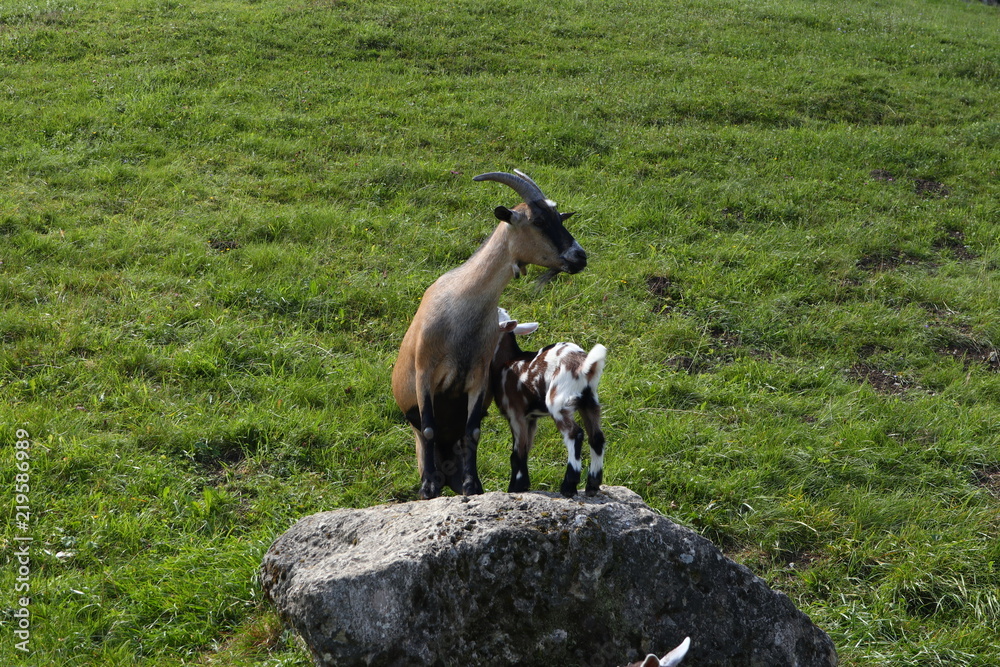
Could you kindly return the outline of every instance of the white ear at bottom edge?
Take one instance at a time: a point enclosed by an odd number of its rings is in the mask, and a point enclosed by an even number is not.
[[[690,646],[690,639],[688,636],[679,646],[663,657],[660,661],[660,667],[673,667],[679,664],[686,654]]]
[[[516,335],[526,335],[532,333],[538,329],[540,323],[534,322],[530,322],[528,323],[518,323],[513,332]]]

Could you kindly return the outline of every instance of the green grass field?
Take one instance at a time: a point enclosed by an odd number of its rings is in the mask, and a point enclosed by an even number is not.
[[[522,168],[574,217],[567,225],[591,256],[588,270],[537,291],[530,279],[512,283],[502,301],[517,318],[542,322],[530,345],[566,340],[610,348],[601,391],[609,449],[605,482],[631,487],[664,514],[704,535],[788,595],[833,637],[845,666],[1000,665],[1000,119],[1000,10],[963,0],[564,1],[166,0],[0,0],[0,482],[9,517],[0,531],[0,664],[29,666],[208,665],[308,665],[308,659],[260,596],[254,573],[270,542],[298,518],[315,511],[414,499],[418,483],[411,436],[389,393],[389,375],[399,342],[425,286],[469,256],[494,227],[493,206],[517,203],[510,189],[470,180],[479,172]],[[487,490],[506,489],[510,435],[494,409],[485,424],[479,467]],[[566,458],[554,426],[543,423],[531,468],[536,488],[558,489]],[[17,649],[22,575],[14,550],[30,545],[30,641]],[[31,507],[27,526],[17,525],[17,507]]]

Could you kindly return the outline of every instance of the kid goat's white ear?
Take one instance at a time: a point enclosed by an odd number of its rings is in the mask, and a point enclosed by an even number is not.
[[[690,646],[690,639],[688,636],[681,644],[661,659],[659,663],[660,667],[674,667],[679,664],[686,654]]]
[[[517,324],[513,331],[515,335],[524,335],[532,333],[538,329],[540,323],[534,322],[527,323],[517,323]]]

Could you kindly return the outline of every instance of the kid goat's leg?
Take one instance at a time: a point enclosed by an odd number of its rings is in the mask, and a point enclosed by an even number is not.
[[[603,480],[603,463],[605,443],[605,437],[600,425],[601,417],[600,405],[594,401],[582,402],[579,411],[590,446],[590,461],[586,486],[586,494],[591,497],[598,492]]]
[[[560,491],[565,497],[573,497],[576,493],[580,479],[582,466],[582,449],[584,434],[579,425],[572,419],[572,408],[564,408],[557,415],[553,415],[557,426],[563,437],[568,453],[568,460],[566,470]]]
[[[514,417],[510,422],[513,439],[513,446],[511,456],[511,476],[508,493],[529,491],[530,487],[530,480],[528,468],[528,456],[533,444],[537,427],[537,420],[531,417]]]

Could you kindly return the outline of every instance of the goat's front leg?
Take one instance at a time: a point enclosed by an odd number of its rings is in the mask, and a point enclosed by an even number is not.
[[[443,475],[437,469],[435,458],[436,451],[435,422],[433,412],[433,402],[432,398],[428,393],[419,407],[419,426],[414,425],[418,462],[421,479],[421,484],[419,495],[421,499],[430,499],[440,496],[444,482]]]
[[[582,449],[584,437],[583,429],[573,421],[571,410],[562,410],[558,416],[554,416],[557,426],[563,437],[568,453],[568,460],[565,474],[560,490],[565,497],[575,497],[581,476],[582,462]]]
[[[537,427],[537,420],[530,418],[514,418],[510,423],[513,439],[513,444],[511,456],[511,476],[508,493],[525,492],[530,489],[530,479],[528,467],[528,456],[533,443]]]
[[[484,415],[484,392],[480,392],[475,396],[470,395],[466,431],[463,441],[464,456],[463,461],[463,480],[462,491],[463,495],[476,495],[484,493],[477,469],[477,453],[481,432],[481,422]]]

